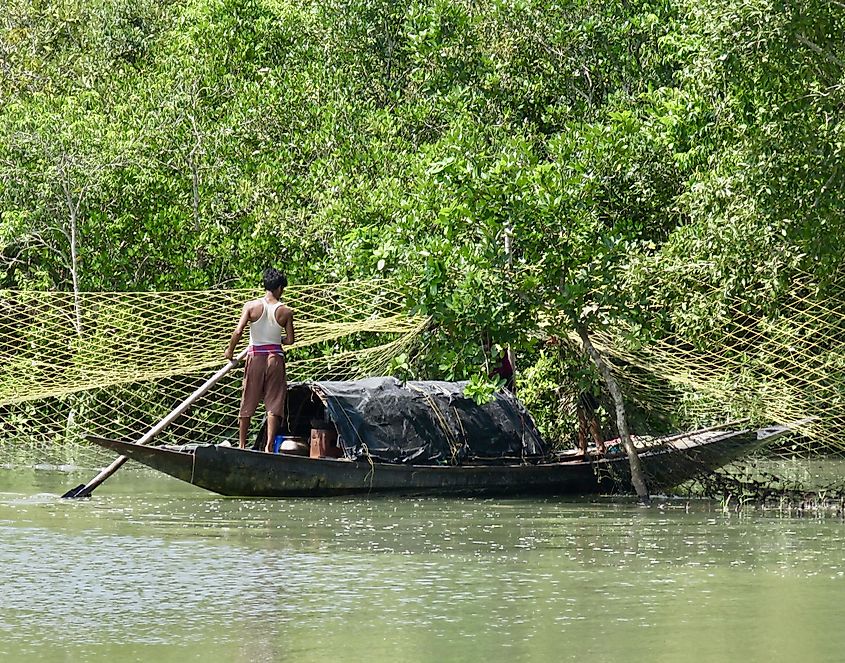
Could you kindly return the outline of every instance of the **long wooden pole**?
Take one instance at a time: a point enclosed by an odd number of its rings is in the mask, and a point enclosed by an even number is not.
[[[629,431],[622,393],[607,363],[591,342],[586,328],[582,325],[577,325],[576,330],[582,342],[584,350],[590,357],[600,372],[614,400],[618,432],[626,450],[629,461],[632,482],[641,503],[646,505],[650,504],[650,498],[640,460]]]
[[[248,352],[247,347],[234,359],[230,360],[208,380],[183,401],[157,424],[135,442],[139,445],[147,445],[161,432],[177,419],[197,400],[229,372],[238,365]],[[81,484],[64,494],[62,498],[70,498],[89,497],[92,491],[112,475],[129,459],[125,456],[119,456],[115,461],[105,468],[90,481],[86,484]]]

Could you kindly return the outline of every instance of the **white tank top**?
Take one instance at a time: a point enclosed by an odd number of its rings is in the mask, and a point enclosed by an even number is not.
[[[281,345],[282,328],[278,323],[275,315],[277,308],[283,304],[280,301],[272,305],[268,304],[266,300],[262,299],[263,308],[263,312],[260,318],[250,324],[250,345],[254,346],[267,345]]]

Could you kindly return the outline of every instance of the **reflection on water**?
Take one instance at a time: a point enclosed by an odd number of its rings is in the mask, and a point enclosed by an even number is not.
[[[725,515],[708,503],[669,502],[651,510],[611,501],[416,499],[239,500],[219,497],[154,474],[126,469],[98,490],[90,501],[63,501],[57,496],[88,477],[49,472],[0,470],[0,660],[5,661],[325,661],[474,661],[478,660],[703,661],[839,660],[845,640],[840,628],[845,530],[838,519],[793,519],[755,514]]]

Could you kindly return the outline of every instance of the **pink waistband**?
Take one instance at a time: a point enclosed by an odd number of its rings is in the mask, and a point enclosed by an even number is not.
[[[248,355],[283,355],[282,345],[276,344],[269,344],[267,345],[251,345],[248,351]]]

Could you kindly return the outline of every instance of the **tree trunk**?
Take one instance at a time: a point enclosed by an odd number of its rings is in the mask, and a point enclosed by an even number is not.
[[[71,209],[70,220],[70,235],[71,239],[70,243],[71,265],[72,284],[74,296],[75,322],[75,331],[79,337],[82,333],[81,306],[78,275],[77,232],[77,218],[75,209]]]
[[[504,225],[504,253],[506,257],[506,263],[507,275],[509,278],[513,265],[513,258],[512,247],[513,229],[510,223],[506,221]],[[506,358],[510,365],[512,374],[511,382],[514,393],[515,391],[516,371],[517,373],[515,353],[509,343],[505,349]]]
[[[69,215],[69,229],[68,238],[70,247],[70,266],[74,299],[74,323],[76,334],[81,337],[82,333],[81,302],[80,297],[78,271],[78,253],[77,249],[78,237],[78,214],[80,206],[80,199],[74,200],[72,192],[66,165],[66,157],[63,153],[60,161],[59,170],[62,186]]]
[[[200,148],[200,138],[195,127],[195,134],[196,142],[188,156],[189,167],[191,172],[192,188],[192,210],[194,231],[199,233],[201,229],[199,209],[200,204],[199,189],[199,168],[197,162],[197,154]]]
[[[633,486],[641,503],[646,505],[650,505],[650,498],[639,458],[629,432],[622,393],[607,363],[593,345],[589,337],[586,327],[577,324],[576,330],[582,342],[584,351],[588,354],[602,376],[614,402],[617,426],[619,434],[628,455]]]

